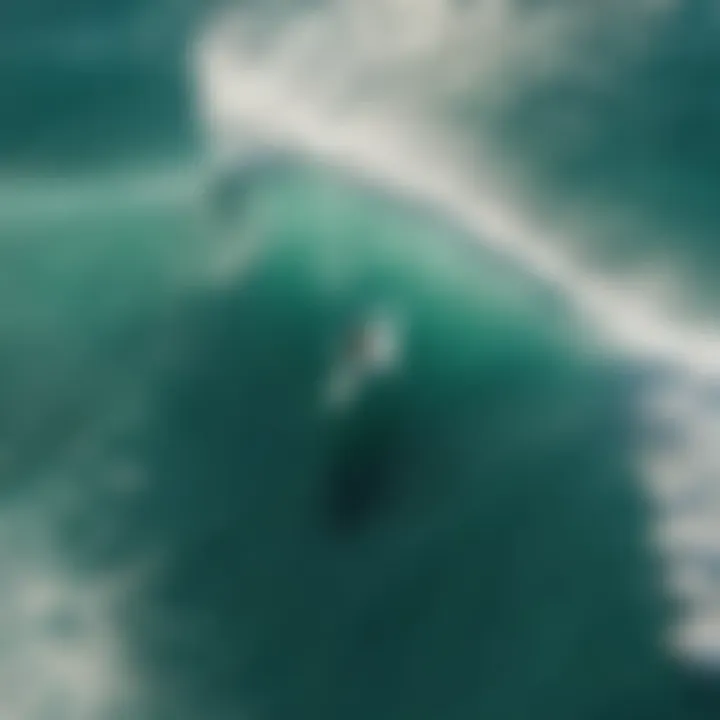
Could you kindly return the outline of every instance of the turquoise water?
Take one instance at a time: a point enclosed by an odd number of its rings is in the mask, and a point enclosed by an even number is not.
[[[0,125],[0,465],[4,485],[0,523],[0,717],[10,720],[348,719],[712,718],[720,707],[712,674],[695,676],[668,648],[664,637],[676,614],[653,524],[656,507],[638,467],[642,438],[639,405],[655,368],[630,361],[596,328],[561,282],[550,282],[536,266],[493,248],[492,222],[485,233],[458,212],[469,203],[429,202],[395,162],[388,176],[358,139],[354,153],[329,158],[287,105],[269,144],[286,138],[281,152],[240,155],[228,176],[213,169],[188,70],[188,42],[200,32],[200,11],[184,3],[76,4],[62,12],[28,3],[2,10]],[[716,215],[710,189],[718,172],[712,92],[702,80],[719,62],[712,44],[714,9],[695,4],[668,10],[663,16],[618,17],[579,39],[580,49],[608,59],[604,82],[551,63],[540,77],[508,74],[520,89],[504,97],[492,92],[496,76],[474,78],[469,95],[447,97],[434,110],[448,137],[496,149],[543,217],[567,218],[563,230],[600,266],[630,271],[658,259],[677,268],[686,296],[712,316]],[[504,3],[490,36],[531,23],[542,4]],[[397,76],[418,114],[440,99],[403,67]],[[645,52],[621,50],[614,40],[631,21],[654,40]],[[414,166],[443,177],[447,166]],[[288,11],[279,3],[272,6],[275,22]]]

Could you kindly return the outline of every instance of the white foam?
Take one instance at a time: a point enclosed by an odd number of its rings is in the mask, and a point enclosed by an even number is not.
[[[619,284],[570,254],[571,242],[544,229],[498,181],[491,168],[474,167],[470,173],[453,159],[453,147],[422,120],[423,100],[439,98],[448,86],[454,92],[465,81],[476,84],[484,79],[488,97],[497,100],[497,73],[503,77],[502,96],[526,73],[547,72],[557,72],[564,61],[577,61],[573,23],[578,24],[578,15],[561,2],[560,13],[531,16],[512,0],[465,4],[466,13],[449,1],[350,0],[326,3],[322,9],[284,27],[259,52],[252,42],[252,22],[242,14],[223,18],[204,35],[198,47],[199,100],[214,152],[225,159],[250,140],[275,145],[368,178],[390,191],[416,199],[464,227],[480,246],[494,248],[559,290],[613,351],[674,368],[669,384],[677,390],[672,401],[660,397],[668,388],[662,381],[656,388],[659,413],[682,425],[698,443],[685,444],[672,458],[654,448],[642,459],[650,472],[648,483],[660,502],[662,542],[670,544],[673,556],[680,564],[670,577],[688,576],[682,550],[689,544],[720,556],[720,537],[706,517],[676,518],[676,497],[709,482],[696,467],[710,458],[720,468],[720,432],[713,432],[717,410],[697,405],[708,386],[720,378],[720,329],[676,317],[656,296],[644,290],[645,282]],[[649,0],[643,3],[605,3],[593,9],[586,7],[582,22],[617,22],[625,39],[634,28],[647,37],[646,23],[673,10],[674,2]],[[718,633],[702,630],[715,625],[703,619],[703,597],[697,597],[689,620],[676,633],[684,653],[707,657],[710,643],[720,657]],[[437,64],[450,70],[436,74]]]
[[[127,589],[117,577],[91,578],[72,573],[68,564],[48,544],[52,535],[38,517],[32,518],[23,512],[9,510],[0,517],[0,538],[2,545],[0,564],[3,580],[0,590],[0,716],[5,720],[38,720],[44,718],[83,720],[99,720],[122,708],[128,708],[140,687],[126,653],[125,641],[118,619],[118,605]]]
[[[523,267],[563,290],[600,332],[617,347],[641,355],[674,362],[702,373],[720,373],[720,335],[715,329],[674,323],[638,292],[612,283],[560,250],[571,245],[563,238],[551,236],[525,218],[512,199],[493,185],[492,178],[475,175],[472,179],[443,161],[443,152],[436,139],[423,136],[407,118],[382,106],[369,106],[346,117],[338,117],[330,98],[313,86],[306,87],[293,69],[293,51],[277,57],[245,53],[221,34],[215,43],[210,36],[202,45],[198,63],[204,112],[213,133],[227,153],[233,151],[232,138],[254,137],[357,172],[399,193],[409,195],[435,207],[471,231],[477,242],[509,255]],[[296,37],[289,32],[286,42]]]

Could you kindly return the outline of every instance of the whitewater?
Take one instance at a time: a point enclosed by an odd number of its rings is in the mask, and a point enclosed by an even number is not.
[[[345,111],[336,91],[352,89],[364,70],[362,53],[340,31],[349,14],[352,32],[359,18],[376,18],[363,26],[364,40],[374,52],[393,39],[384,14],[394,16],[398,27],[409,28],[409,48],[395,48],[389,71],[417,61],[416,53],[433,55],[437,43],[456,40],[452,32],[459,27],[470,33],[488,25],[486,13],[498,13],[489,30],[500,34],[514,30],[513,3],[482,5],[479,18],[455,13],[450,2],[419,2],[342,3],[336,16],[326,9],[282,28],[270,49],[259,52],[237,40],[253,35],[251,19],[241,13],[221,18],[200,41],[196,64],[200,91],[200,111],[209,133],[209,146],[219,173],[227,165],[241,164],[249,146],[269,147],[312,158],[364,178],[391,193],[437,210],[445,219],[462,227],[482,246],[491,248],[558,290],[612,350],[661,373],[642,398],[648,424],[673,426],[684,440],[671,450],[653,444],[639,461],[649,491],[657,496],[662,514],[657,538],[677,566],[670,569],[672,581],[685,600],[690,593],[693,610],[673,639],[693,660],[714,661],[720,654],[720,616],[712,560],[720,556],[718,517],[713,509],[720,458],[717,433],[720,427],[713,398],[720,381],[720,333],[712,323],[673,318],[671,298],[646,293],[642,278],[614,282],[571,256],[572,242],[542,231],[542,223],[523,212],[522,204],[484,168],[482,151],[475,149],[472,173],[453,162],[455,149],[406,114],[384,95],[351,111]],[[317,58],[329,46],[343,48],[343,57],[335,57],[329,79],[325,79]],[[705,497],[689,515],[683,499]],[[558,40],[558,25],[552,23],[542,40]],[[468,52],[468,47],[454,45],[455,52]]]

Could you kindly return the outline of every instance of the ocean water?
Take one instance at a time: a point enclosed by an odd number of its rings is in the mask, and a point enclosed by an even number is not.
[[[0,9],[0,571],[0,720],[307,720],[632,719],[703,720],[720,714],[718,581],[720,325],[717,320],[716,187],[720,172],[716,92],[718,10],[701,0],[581,3],[564,0],[248,2],[208,6],[187,2],[66,2],[62,8],[36,0]]]

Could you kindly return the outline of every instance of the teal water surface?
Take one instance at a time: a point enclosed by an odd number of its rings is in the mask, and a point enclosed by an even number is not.
[[[191,3],[77,3],[60,13],[37,2],[0,10],[0,171],[0,469],[2,473],[0,639],[0,717],[9,720],[236,720],[582,719],[675,720],[716,717],[720,707],[713,678],[695,677],[667,652],[663,637],[675,613],[650,531],[653,508],[637,473],[637,398],[643,375],[609,352],[557,289],[488,250],[447,216],[313,158],[268,159],[242,170],[227,188],[208,179],[189,86],[186,48],[202,13]],[[503,108],[484,129],[510,154],[526,158],[528,174],[559,207],[613,207],[643,219],[644,234],[603,239],[602,251],[647,258],[670,253],[696,272],[694,288],[712,308],[717,213],[710,190],[718,174],[713,102],[705,78],[720,61],[711,41],[713,9],[698,2],[676,10],[650,54],[608,95],[579,92],[567,78]],[[376,318],[389,330],[394,362],[359,373],[363,329]],[[593,117],[593,133],[579,146],[563,141],[563,110]],[[345,402],[332,402],[332,379],[347,372],[357,384]]]

